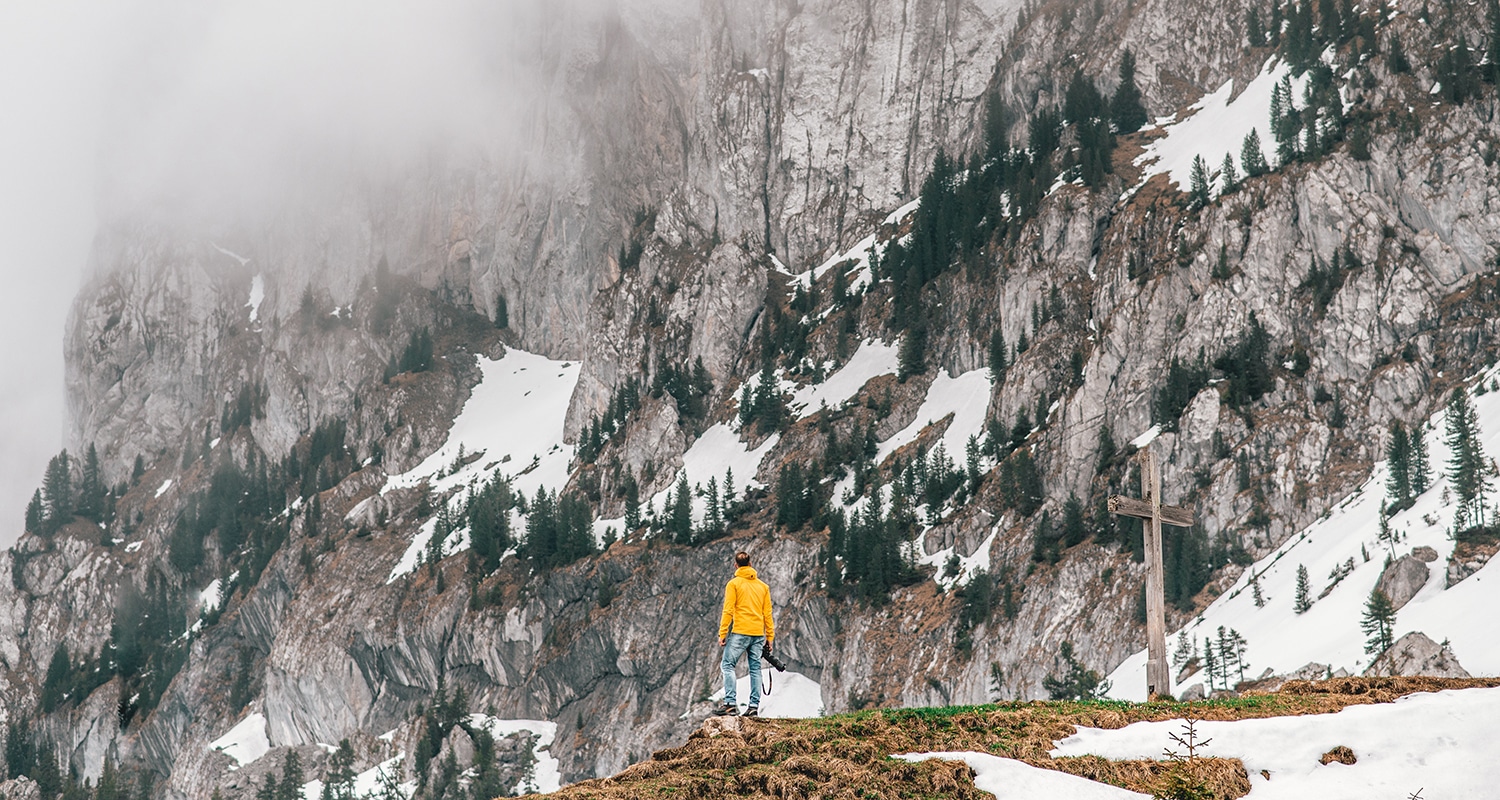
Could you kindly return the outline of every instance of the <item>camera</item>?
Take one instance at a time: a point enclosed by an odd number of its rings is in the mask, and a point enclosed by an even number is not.
[[[765,651],[762,656],[770,665],[778,670],[783,672],[787,671],[786,665],[774,655],[774,653],[770,651]]]

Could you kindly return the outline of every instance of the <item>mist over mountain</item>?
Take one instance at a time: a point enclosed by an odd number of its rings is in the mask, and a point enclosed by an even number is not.
[[[79,35],[77,74],[27,85],[35,98],[63,96],[79,129],[44,150],[68,177],[16,243],[22,283],[38,302],[11,323],[39,354],[61,345],[63,395],[21,355],[0,399],[16,410],[5,434],[32,452],[9,526],[17,541],[0,559],[0,688],[9,790],[21,796],[162,797],[497,797],[620,774],[677,788],[670,770],[729,769],[698,741],[719,672],[711,636],[731,553],[747,548],[776,600],[784,693],[762,710],[785,717],[1063,697],[1144,697],[1146,542],[1139,521],[1111,513],[1107,497],[1140,491],[1140,451],[1157,455],[1165,499],[1194,513],[1164,544],[1167,629],[1182,632],[1172,691],[1242,691],[1341,673],[1495,676],[1500,664],[1476,620],[1497,538],[1488,481],[1497,320],[1494,106],[1500,8],[1407,3],[951,2],[374,2],[64,6],[31,22],[57,39]],[[35,434],[47,403],[67,408],[60,441]],[[73,294],[65,324],[42,300]]]

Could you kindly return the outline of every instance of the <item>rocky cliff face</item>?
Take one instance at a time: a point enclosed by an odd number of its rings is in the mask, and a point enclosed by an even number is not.
[[[873,234],[879,250],[911,233],[911,215],[885,216],[915,196],[937,152],[980,153],[995,107],[1022,121],[1062,101],[1068,76],[1080,67],[1108,91],[1127,46],[1149,109],[1165,117],[1234,78],[1242,88],[1274,52],[1245,46],[1241,7],[1197,15],[1172,2],[1047,4],[834,1],[754,7],[707,2],[691,14],[640,1],[541,33],[538,46],[566,51],[543,71],[557,93],[540,110],[522,163],[456,158],[263,224],[194,228],[129,219],[108,226],[95,248],[95,275],[77,302],[66,343],[75,450],[96,443],[117,496],[104,526],[80,520],[5,553],[13,580],[0,587],[0,656],[8,725],[31,718],[31,737],[90,780],[114,764],[155,775],[160,797],[249,796],[272,757],[240,764],[209,745],[249,714],[262,714],[267,746],[297,750],[313,775],[329,758],[317,745],[351,738],[361,770],[400,754],[411,780],[435,692],[462,686],[475,713],[556,723],[551,750],[566,780],[611,773],[695,728],[717,675],[711,628],[728,555],[748,546],[778,595],[783,656],[820,686],[826,710],[1038,697],[1063,640],[1101,671],[1142,646],[1134,611],[1143,577],[1128,534],[1091,515],[1088,535],[1047,554],[1048,524],[1063,526],[1070,495],[1091,510],[1107,492],[1135,488],[1123,457],[1102,452],[1105,438],[1123,445],[1158,424],[1166,497],[1192,503],[1216,547],[1262,554],[1340,499],[1380,456],[1387,423],[1424,417],[1455,383],[1489,358],[1499,287],[1485,274],[1496,258],[1493,88],[1472,103],[1431,102],[1445,32],[1482,24],[1462,15],[1426,25],[1412,3],[1379,24],[1379,46],[1357,40],[1328,48],[1348,115],[1367,135],[1368,158],[1347,142],[1254,179],[1198,210],[1176,186],[1131,161],[1163,131],[1121,135],[1111,174],[1096,189],[1060,177],[1029,218],[926,286],[929,370],[899,382],[888,374],[851,390],[853,405],[783,424],[772,437],[735,426],[740,391],[760,372],[778,320],[806,318],[806,361],[840,367],[860,341],[893,340],[891,281],[876,281],[849,307],[822,300],[799,312],[791,278]],[[481,572],[472,550],[408,572],[393,571],[467,488],[388,484],[440,449],[488,363],[510,346],[581,365],[564,430],[576,445],[622,384],[702,362],[710,385],[698,412],[666,390],[644,398],[598,457],[572,463],[566,483],[604,520],[623,517],[626,474],[646,499],[671,487],[699,435],[719,424],[766,450],[728,536],[693,547],[638,533],[571,564],[541,569],[519,554]],[[1046,492],[1038,509],[1017,509],[995,454],[980,457],[973,488],[917,525],[909,556],[972,558],[997,595],[986,607],[939,562],[884,598],[842,599],[827,587],[829,532],[778,524],[782,467],[834,461],[829,436],[885,441],[933,421],[871,472],[883,483],[960,419],[921,417],[939,382],[983,368],[993,332],[1012,345],[1005,374],[990,385],[983,416],[1036,461]],[[199,619],[197,592],[218,577],[225,599],[184,642],[179,667],[140,711],[131,679],[109,676],[38,713],[57,644],[105,663],[128,594],[185,598],[179,622]],[[275,465],[287,485],[234,551],[219,525],[194,564],[177,538],[225,466]],[[1172,420],[1153,407],[1172,367],[1233,352],[1254,327],[1263,327],[1267,386],[1252,402],[1236,401],[1223,370],[1205,373]],[[349,457],[286,472],[288,454],[311,459],[321,425],[337,420]],[[433,337],[433,368],[414,372],[403,362],[422,329]],[[1238,567],[1186,555],[1203,569],[1201,602]],[[472,451],[455,459],[524,480],[527,468]],[[1398,35],[1417,69],[1397,73],[1386,54]],[[793,384],[824,374],[782,361]],[[1338,280],[1311,281],[1312,264]],[[146,474],[125,479],[139,454]]]

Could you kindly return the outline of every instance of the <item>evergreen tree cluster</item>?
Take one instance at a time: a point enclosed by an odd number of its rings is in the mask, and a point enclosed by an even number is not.
[[[1209,690],[1221,689],[1228,690],[1238,683],[1244,681],[1246,670],[1251,667],[1245,657],[1248,642],[1235,630],[1219,626],[1216,639],[1208,637],[1204,638],[1203,660],[1206,682]]]
[[[398,359],[393,355],[385,376],[387,380],[399,374],[414,372],[424,372],[430,370],[433,364],[434,346],[430,328],[424,326],[410,334],[407,344]]]
[[[1445,413],[1445,441],[1450,450],[1447,473],[1456,504],[1453,531],[1458,532],[1485,525],[1485,500],[1494,470],[1483,449],[1477,414],[1465,388],[1461,386],[1453,391]]]
[[[497,475],[469,495],[462,516],[467,523],[475,566],[488,575],[498,568],[500,557],[512,546],[514,538],[511,529],[511,510],[517,506],[517,498],[507,481]]]
[[[572,493],[562,494],[550,493],[542,486],[527,508],[527,533],[520,549],[520,554],[538,568],[547,569],[563,567],[597,551],[592,528],[593,518],[591,508],[587,501]]]
[[[1052,700],[1070,700],[1081,701],[1098,699],[1107,694],[1110,688],[1110,682],[1104,679],[1097,671],[1086,669],[1076,657],[1072,643],[1068,640],[1060,644],[1059,657],[1062,663],[1062,675],[1058,677],[1050,673],[1043,678],[1043,686]]]
[[[1152,407],[1152,421],[1166,431],[1175,431],[1181,416],[1192,399],[1208,385],[1210,372],[1201,350],[1196,360],[1186,363],[1174,355],[1169,365],[1165,381],[1154,392]]]
[[[268,399],[269,393],[264,384],[259,382],[244,386],[237,392],[233,401],[225,404],[221,412],[220,432],[226,435],[250,424],[252,419],[265,419],[265,404]]]
[[[26,718],[14,716],[7,721],[5,751],[5,774],[11,778],[26,776],[36,783],[39,800],[149,800],[155,793],[152,773],[144,772],[122,776],[113,760],[106,758],[99,779],[92,783],[80,779],[65,765],[58,762],[55,748],[39,738]]]
[[[268,772],[264,782],[255,794],[256,800],[303,800],[303,786],[306,781],[300,758],[295,748],[290,748],[285,754],[279,777],[274,770]]]
[[[1258,12],[1253,6],[1247,14],[1247,40],[1251,46],[1276,46],[1282,56],[1299,74],[1315,65],[1323,51],[1330,45],[1341,47],[1353,43],[1362,51],[1374,47],[1379,13],[1369,14],[1348,0],[1294,0],[1284,3],[1272,0],[1269,26],[1261,27]]]
[[[764,435],[780,430],[788,418],[785,400],[780,390],[773,359],[765,359],[753,390],[748,380],[741,388],[738,410],[740,423],[743,429],[753,425]]]
[[[1225,375],[1227,388],[1226,401],[1235,408],[1242,408],[1256,401],[1275,385],[1271,372],[1269,336],[1259,322],[1256,314],[1252,310],[1249,320],[1249,328],[1238,342],[1215,360],[1214,367]]]
[[[1311,292],[1316,310],[1319,316],[1323,315],[1334,297],[1343,285],[1348,271],[1356,269],[1361,265],[1352,250],[1347,248],[1343,250],[1336,249],[1329,265],[1325,268],[1313,254],[1308,272],[1298,289]]]
[[[1416,497],[1424,493],[1430,485],[1431,479],[1425,438],[1420,428],[1409,433],[1398,419],[1391,424],[1386,452],[1388,475],[1386,484],[1388,500],[1386,514],[1391,515],[1411,507]]]
[[[674,399],[680,424],[693,430],[705,418],[708,408],[708,400],[713,390],[713,382],[699,356],[690,369],[680,368],[670,363],[658,365],[649,391],[653,398],[661,398],[664,394]]]
[[[1199,524],[1186,529],[1163,529],[1172,531],[1163,536],[1164,595],[1167,601],[1185,613],[1194,610],[1194,598],[1208,583],[1216,571],[1230,563],[1247,565],[1254,560],[1241,545],[1222,532],[1211,539]]]
[[[630,413],[640,406],[640,384],[638,379],[631,377],[613,391],[604,413],[594,415],[580,436],[577,453],[579,463],[593,463],[611,438],[623,428]]]
[[[917,518],[903,481],[897,481],[891,486],[889,504],[881,502],[885,492],[875,487],[864,501],[846,514],[842,509],[833,509],[828,518],[829,542],[824,555],[827,592],[834,597],[854,597],[877,604],[884,604],[893,588],[913,584],[920,578],[909,543],[916,530]]]
[[[96,449],[91,443],[80,470],[82,476],[76,483],[73,474],[76,462],[65,449],[50,460],[44,473],[43,486],[32,495],[25,512],[25,530],[45,536],[51,536],[77,516],[81,516],[95,523],[105,524],[113,519],[116,499],[129,487],[122,485],[112,489],[105,484]]]
[[[137,713],[153,709],[177,673],[187,660],[189,644],[184,635],[187,630],[188,609],[184,598],[169,588],[168,584],[153,571],[144,593],[128,582],[121,591],[107,645],[99,656],[104,670],[123,679],[119,712],[120,726],[124,730]]]

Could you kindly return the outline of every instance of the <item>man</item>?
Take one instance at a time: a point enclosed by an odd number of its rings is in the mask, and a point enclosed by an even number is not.
[[[722,653],[721,664],[724,682],[724,702],[714,711],[715,715],[738,715],[735,668],[741,654],[747,654],[750,680],[750,697],[746,716],[757,717],[761,691],[761,655],[771,652],[774,638],[774,626],[769,586],[757,578],[756,570],[751,567],[749,554],[742,551],[735,554],[736,574],[726,585],[722,616],[718,635]]]

